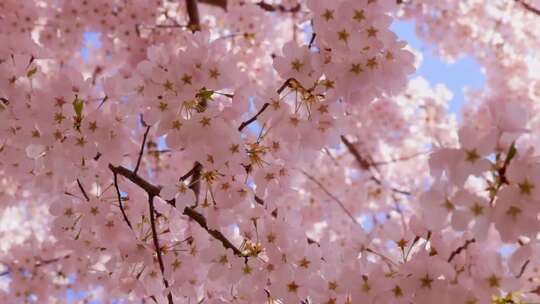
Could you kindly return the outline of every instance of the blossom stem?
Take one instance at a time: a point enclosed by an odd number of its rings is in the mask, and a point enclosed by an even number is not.
[[[147,138],[150,128],[148,125],[144,134],[143,139],[136,164],[134,171],[134,173],[137,173],[141,163],[142,157],[144,153],[144,149],[146,144]]]
[[[90,201],[89,197],[86,192],[82,184],[79,179],[77,179],[77,183],[79,188],[83,195],[86,200],[86,201]]]
[[[169,285],[168,281],[165,277],[165,273],[164,264],[159,243],[156,226],[155,219],[155,210],[153,202],[154,196],[150,195],[149,194],[148,203],[149,201],[150,223],[151,225],[153,242],[155,249],[159,265],[163,278],[163,282],[166,289],[168,289]],[[173,304],[174,302],[170,290],[167,295],[168,303]]]

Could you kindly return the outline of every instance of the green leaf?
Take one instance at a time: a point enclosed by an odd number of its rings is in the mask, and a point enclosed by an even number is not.
[[[517,153],[517,150],[515,146],[515,142],[513,142],[509,149],[509,150],[506,157],[505,162],[504,161],[505,166],[509,164],[512,159],[514,158]]]
[[[203,100],[212,100],[212,97],[214,93],[214,91],[205,89],[206,88],[202,88],[197,94],[197,97],[201,98]]]
[[[30,78],[35,74],[36,74],[38,70],[36,66],[33,67],[33,68],[27,71],[27,75],[25,75],[29,78]]]
[[[76,98],[73,102],[73,107],[77,117],[81,117],[84,105],[84,101],[76,97]]]

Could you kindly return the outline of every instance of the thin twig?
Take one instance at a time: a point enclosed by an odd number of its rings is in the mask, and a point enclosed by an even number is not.
[[[522,266],[519,273],[516,276],[517,279],[521,278],[525,271],[527,267],[530,262],[530,260],[526,260]]]
[[[337,197],[328,190],[327,190],[325,186],[314,177],[309,174],[303,170],[300,170],[305,176],[320,187],[332,200],[336,202],[348,217],[355,223],[360,225],[360,224],[354,216],[344,205]]]
[[[220,232],[216,230],[208,228],[205,217],[190,207],[185,207],[183,214],[189,217],[196,222],[212,236],[221,242],[225,248],[231,249],[237,256],[245,257],[241,251],[235,246]],[[112,172],[123,176],[144,190],[150,196],[155,197],[159,195],[162,186],[156,186],[147,181],[130,170],[122,166],[114,166],[109,163],[109,168]],[[173,206],[177,206],[175,200],[167,201],[167,203]]]
[[[186,5],[189,18],[188,28],[192,30],[192,32],[194,32],[199,31],[201,27],[200,24],[200,20],[198,7],[197,0],[186,0]]]
[[[153,242],[157,256],[158,262],[163,278],[163,282],[166,289],[170,288],[169,287],[169,283],[165,277],[165,271],[164,264],[158,238],[155,220],[155,211],[153,202],[154,196],[149,195],[148,201],[149,203],[150,221],[152,233]],[[174,302],[170,290],[167,295],[168,303],[173,304]]]
[[[90,201],[90,199],[81,183],[79,179],[77,179],[77,183],[79,188],[81,191],[83,195],[86,200],[86,201]]]
[[[193,168],[181,177],[180,176],[179,181],[184,181],[186,180],[195,173],[198,167],[202,165],[198,162],[195,162]]]
[[[240,132],[246,127],[250,124],[257,120],[257,119],[270,105],[269,103],[265,103],[259,111],[252,117],[246,121],[241,123],[241,124],[238,129]]]
[[[260,8],[266,11],[271,12],[294,13],[299,12],[301,8],[301,5],[299,4],[289,9],[282,5],[275,5],[269,4],[263,1],[256,3]],[[227,10],[227,0],[199,0],[199,2],[219,7],[225,10]]]
[[[207,226],[207,222],[205,217],[201,214],[190,207],[185,207],[183,214],[187,216],[196,222],[211,235],[211,236],[220,241],[225,248],[230,249],[234,252],[234,254],[240,257],[245,257],[241,250],[239,249],[233,244],[220,232],[216,230],[211,229]]]
[[[203,167],[202,164],[197,161],[194,164],[193,171],[191,175],[191,178],[189,187],[194,193],[196,199],[195,203],[195,207],[198,206],[200,193],[201,176]]]
[[[431,152],[427,151],[425,152],[420,152],[410,155],[401,157],[393,158],[389,160],[383,161],[373,161],[372,164],[374,166],[380,166],[387,165],[398,162],[407,161],[411,160],[417,157],[425,155]]]
[[[341,139],[343,143],[344,143],[348,150],[354,157],[360,166],[360,168],[367,171],[371,173],[371,179],[377,184],[381,186],[383,185],[382,181],[371,172],[370,168],[373,167],[373,164],[361,155],[354,145],[344,136],[342,134]],[[400,189],[393,187],[387,187],[393,192],[405,195],[410,195],[413,194],[409,191]]]
[[[137,173],[141,163],[142,157],[144,153],[144,149],[146,144],[147,137],[151,126],[147,126],[146,130],[144,134],[143,139],[139,153],[136,165],[134,171],[134,173]]]
[[[314,32],[313,31],[308,47],[308,49],[311,49],[315,41],[316,37],[317,34]]]
[[[452,252],[447,261],[449,264],[454,258],[454,257],[461,253],[464,250],[471,244],[476,242],[476,241],[473,237],[473,239],[466,240],[464,244]]]
[[[530,4],[522,0],[514,0],[519,3],[527,10],[537,15],[540,15],[540,9],[536,8]]]
[[[124,220],[127,224],[132,231],[133,229],[132,225],[126,213],[122,202],[121,193],[119,189],[117,177],[117,173],[113,172],[114,180],[114,185],[118,199],[119,207],[123,216]]]

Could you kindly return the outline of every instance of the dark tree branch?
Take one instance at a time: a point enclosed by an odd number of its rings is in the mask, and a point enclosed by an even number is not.
[[[360,154],[356,148],[346,137],[342,135],[341,140],[345,145],[349,151],[355,158],[359,164],[362,169],[367,170],[371,167],[371,164]]]
[[[399,189],[391,186],[387,188],[389,189],[393,192],[404,195],[410,195],[412,194],[410,191],[404,190]],[[372,180],[377,184],[381,186],[382,186],[382,181],[378,178],[373,175],[372,174],[371,180]]]
[[[473,237],[473,239],[466,240],[464,244],[452,252],[447,261],[449,264],[454,258],[454,257],[461,253],[464,250],[471,244],[476,242],[476,241]]]
[[[238,131],[241,131],[250,124],[257,120],[257,119],[270,105],[269,103],[265,103],[259,111],[252,117],[246,121],[241,123],[241,124],[238,129]],[[278,88],[277,93],[280,94],[286,89],[284,88],[290,87],[292,83],[296,81],[294,78],[289,78]]]
[[[191,178],[189,188],[194,192],[196,200],[195,205],[195,207],[198,206],[199,201],[200,187],[200,182],[202,170],[203,169],[202,164],[200,164],[197,160],[194,164],[193,171],[191,175]]]
[[[117,177],[117,173],[113,172],[114,181],[114,185],[115,187],[118,200],[119,206],[120,209],[124,220],[131,230],[133,230],[132,224],[131,223],[125,211],[122,201],[121,194],[119,189]]]
[[[238,256],[243,257],[246,256],[219,231],[208,228],[205,217],[190,207],[186,207],[182,213],[195,221],[213,237],[221,242],[225,248],[230,249]],[[161,188],[160,186],[155,186],[128,169],[122,166],[114,166],[109,163],[109,168],[112,172],[123,176],[144,190],[151,197],[159,196]],[[167,201],[167,203],[173,206],[177,206],[175,200]]]
[[[59,261],[62,259],[66,259],[70,258],[70,255],[69,254],[62,257],[55,258],[48,260],[41,260],[37,262],[34,266],[34,268],[37,268],[54,263]],[[0,277],[2,276],[9,275],[11,271],[9,265],[5,265],[7,269],[4,271],[0,273]],[[23,267],[19,269],[22,271],[24,271]]]
[[[301,5],[299,4],[292,8],[288,9],[282,5],[275,5],[269,4],[263,1],[256,3],[260,8],[266,11],[270,12],[293,13],[299,12],[301,9]],[[210,5],[219,7],[225,10],[227,10],[227,0],[199,0],[199,2]]]
[[[299,12],[301,8],[301,5],[299,4],[289,9],[285,8],[283,5],[279,5],[275,6],[267,3],[263,1],[257,3],[258,6],[264,10],[270,12],[271,12],[294,13]]]
[[[193,32],[199,31],[200,29],[200,19],[197,0],[186,0],[186,5],[189,18],[188,28]]]
[[[146,130],[144,134],[143,139],[136,164],[135,168],[133,172],[136,173],[137,173],[141,163],[142,157],[144,153],[144,149],[146,144],[147,137],[150,129],[150,126],[147,126]]]
[[[373,167],[373,164],[361,155],[354,145],[344,136],[342,134],[341,139],[343,143],[344,143],[348,150],[354,157],[359,164],[362,169],[367,171],[371,173],[371,179],[378,185],[382,186],[382,181],[371,172],[371,167]],[[388,187],[392,191],[404,195],[411,195],[410,191],[403,190],[393,187]]]
[[[354,223],[359,224],[360,224],[354,216],[344,205],[339,199],[328,190],[327,190],[325,186],[315,178],[306,172],[302,170],[300,170],[305,176],[320,187],[323,192],[327,195],[339,205],[339,206],[344,212]]]
[[[79,188],[83,195],[86,200],[86,201],[90,201],[90,199],[81,183],[79,179],[77,179],[77,183]]]
[[[201,169],[197,167],[199,167],[202,165],[198,162],[195,162],[193,168],[181,177],[180,177],[179,181],[184,181],[188,179],[191,176],[195,174],[197,170],[199,170]]]
[[[210,5],[219,7],[226,11],[227,9],[227,0],[199,0],[200,3],[202,3]]]
[[[539,9],[535,7],[523,0],[514,0],[517,2],[521,4],[523,8],[524,8],[530,12],[534,13],[535,14],[540,16],[540,9]]]
[[[154,196],[149,195],[148,200],[149,204],[150,220],[152,235],[153,242],[157,256],[158,262],[162,275],[165,288],[168,289],[170,285],[165,277],[165,269],[158,237],[157,232],[155,220],[155,210],[153,202]],[[174,304],[171,292],[169,290],[167,297],[169,304]]]
[[[112,172],[123,176],[132,182],[140,187],[151,196],[158,196],[161,189],[161,187],[158,187],[148,182],[130,170],[122,166],[114,166],[111,164],[109,164],[109,168]]]
[[[530,260],[526,260],[522,266],[519,273],[516,276],[517,279],[521,278],[525,271],[527,267],[530,262]]]
[[[265,103],[261,109],[252,117],[246,121],[241,123],[241,124],[238,129],[240,132],[246,127],[250,124],[257,120],[257,119],[270,105],[269,103]]]
[[[315,41],[316,37],[317,34],[314,32],[313,31],[308,47],[308,49],[311,49]]]
[[[245,257],[241,250],[239,249],[226,238],[222,233],[218,231],[213,229],[209,229],[206,219],[204,216],[190,207],[185,207],[183,214],[187,216],[196,222],[204,229],[213,237],[217,240],[219,240],[225,248],[230,249],[234,252],[234,254],[240,257]]]

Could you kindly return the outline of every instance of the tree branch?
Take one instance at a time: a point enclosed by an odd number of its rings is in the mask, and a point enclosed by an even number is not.
[[[186,180],[196,172],[198,166],[202,166],[201,165],[199,162],[195,162],[193,168],[181,177],[180,176],[179,181],[184,181]]]
[[[134,173],[137,173],[144,153],[144,149],[146,144],[147,137],[151,126],[147,126],[146,130],[144,134],[143,139],[141,146],[136,164],[134,171]]]
[[[371,175],[371,179],[378,185],[382,186],[382,181],[371,172],[370,168],[374,165],[367,160],[367,159],[362,156],[356,148],[346,137],[342,135],[341,138],[342,141],[345,145],[350,153],[354,156],[356,160],[359,164],[362,169],[370,172],[372,176]],[[411,195],[410,191],[403,190],[393,187],[387,187],[393,192],[405,195]]]
[[[530,12],[534,13],[535,14],[540,16],[540,9],[539,9],[535,7],[523,0],[514,0],[517,2],[521,4],[523,8],[524,8]]]
[[[517,279],[521,278],[525,271],[527,267],[530,262],[530,260],[526,260],[520,269],[520,271],[516,276]]]
[[[165,288],[168,289],[170,285],[165,277],[165,272],[163,260],[158,238],[156,226],[155,221],[155,209],[153,204],[153,200],[154,196],[149,195],[148,200],[149,203],[150,221],[151,226],[153,243],[155,248],[159,265],[162,275]],[[174,304],[171,292],[169,290],[167,297],[169,304]]]
[[[257,119],[270,105],[269,103],[265,103],[259,111],[252,117],[246,121],[241,123],[241,124],[238,129],[240,132],[246,127]],[[278,88],[277,93],[280,94],[284,91],[284,89],[291,85],[292,82],[297,81],[293,78],[289,78]]]
[[[200,19],[198,7],[197,0],[186,0],[186,5],[189,18],[188,28],[193,32],[199,31],[201,28],[200,23]]]
[[[305,176],[320,187],[331,199],[335,201],[348,217],[355,223],[360,225],[360,224],[350,211],[349,211],[339,199],[328,190],[326,188],[324,185],[312,176],[306,172],[302,170],[300,170]]]
[[[198,206],[199,201],[200,189],[200,182],[202,170],[203,169],[202,164],[197,161],[194,164],[194,166],[190,172],[191,172],[191,178],[190,182],[189,187],[194,193],[196,199],[195,206]]]
[[[200,3],[202,3],[210,5],[219,7],[226,11],[227,9],[227,0],[199,0]]]
[[[109,164],[109,168],[112,172],[123,176],[132,182],[140,187],[151,196],[158,196],[161,189],[161,187],[156,186],[148,182],[135,173],[128,169],[122,166],[114,166],[111,164]]]
[[[238,129],[240,132],[246,127],[250,124],[257,120],[258,117],[267,109],[270,104],[269,103],[265,103],[261,109],[252,117],[246,121],[241,123],[241,124]]]
[[[476,242],[476,241],[473,237],[473,239],[466,240],[464,244],[452,252],[447,261],[449,264],[454,258],[454,257],[461,253],[464,250],[471,244]]]
[[[213,237],[221,242],[225,248],[230,249],[238,256],[245,257],[245,255],[220,232],[216,230],[208,228],[205,217],[190,207],[185,207],[183,213],[184,214],[196,222]],[[109,168],[112,172],[123,176],[144,190],[150,197],[158,197],[161,189],[161,186],[155,186],[128,169],[122,166],[114,166],[109,163]],[[175,200],[167,201],[167,203],[173,206],[177,206]]]
[[[299,4],[289,9],[288,9],[282,5],[275,5],[269,4],[263,1],[256,3],[260,8],[266,11],[271,12],[294,13],[299,12],[301,9],[301,5]],[[210,5],[219,7],[225,10],[227,10],[227,0],[199,0],[199,2]]]
[[[219,240],[225,248],[230,249],[234,252],[234,254],[240,257],[246,257],[240,249],[239,249],[233,244],[220,232],[216,230],[208,228],[206,218],[201,214],[190,207],[185,207],[183,214],[187,216],[196,222],[204,229],[213,237],[217,240]]]
[[[81,191],[83,195],[86,200],[86,201],[90,201],[89,197],[86,192],[79,179],[77,179],[77,183],[79,188]]]
[[[131,223],[125,211],[122,201],[121,195],[118,184],[117,177],[117,173],[113,171],[114,183],[118,199],[119,207],[123,216],[124,221],[125,221],[131,230],[133,230],[132,224]]]

